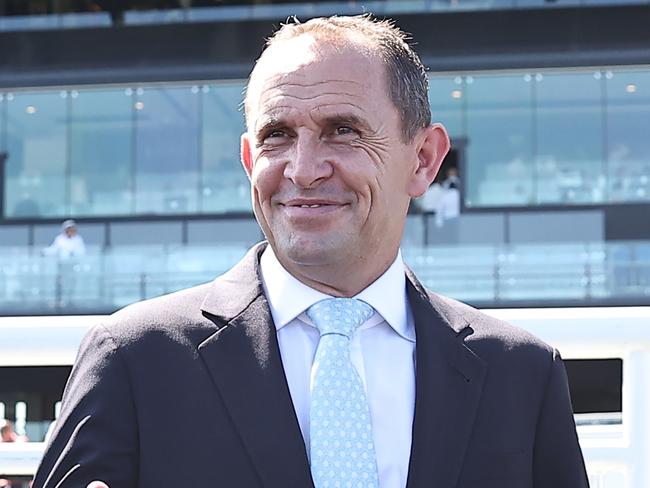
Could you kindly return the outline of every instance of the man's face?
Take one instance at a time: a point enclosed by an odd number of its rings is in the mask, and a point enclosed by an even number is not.
[[[12,427],[7,425],[0,430],[0,437],[3,443],[4,442],[14,442],[16,436],[12,428]]]
[[[65,234],[70,238],[71,238],[76,235],[76,228],[74,227],[67,227],[65,230]]]
[[[259,64],[248,94],[248,133],[242,136],[242,161],[251,179],[253,204],[256,216],[279,260],[287,269],[332,266],[352,274],[357,269],[377,268],[382,273],[395,257],[400,240],[410,197],[421,194],[429,185],[418,181],[419,152],[423,137],[416,136],[413,142],[403,143],[401,135],[401,121],[397,110],[388,95],[385,68],[375,56],[364,55],[352,47],[335,50],[304,35],[274,47]]]

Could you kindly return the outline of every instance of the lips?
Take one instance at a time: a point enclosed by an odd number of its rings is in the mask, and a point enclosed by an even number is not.
[[[310,208],[335,207],[340,207],[346,205],[345,203],[330,200],[320,199],[294,199],[284,202],[280,202],[281,206],[289,207]]]
[[[347,203],[325,200],[319,200],[311,199],[307,200],[301,199],[297,199],[279,203],[279,204],[290,218],[313,218],[321,216],[326,216],[342,209],[348,206]]]

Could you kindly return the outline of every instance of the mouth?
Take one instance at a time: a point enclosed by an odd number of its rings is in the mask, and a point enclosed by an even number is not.
[[[283,202],[279,202],[280,206],[288,207],[309,208],[337,207],[341,207],[347,205],[346,203],[337,201],[321,199],[293,199]]]
[[[302,208],[319,208],[327,206],[331,206],[333,204],[301,204],[299,205],[288,205],[291,206],[296,206]]]
[[[325,216],[342,209],[348,206],[348,203],[326,200],[309,200],[297,199],[284,202],[280,202],[278,205],[292,218],[312,218],[320,216]]]

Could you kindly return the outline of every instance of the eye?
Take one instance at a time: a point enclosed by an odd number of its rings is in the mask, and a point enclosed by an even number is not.
[[[344,135],[355,134],[356,132],[354,129],[348,126],[340,126],[335,129],[336,136],[337,135]]]
[[[279,143],[287,137],[287,132],[284,130],[278,129],[274,129],[262,134],[259,140],[261,144],[275,144]]]
[[[264,140],[281,138],[286,136],[286,132],[282,130],[272,130],[264,136]]]

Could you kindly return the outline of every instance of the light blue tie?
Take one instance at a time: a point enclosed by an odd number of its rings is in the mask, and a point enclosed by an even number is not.
[[[316,488],[333,488],[342,487],[377,488],[379,484],[370,413],[362,381],[350,360],[350,338],[359,326],[373,315],[374,311],[371,306],[357,299],[335,298],[320,301],[309,308],[307,314],[321,332],[312,368],[311,406],[310,411],[310,456],[312,477]]]

